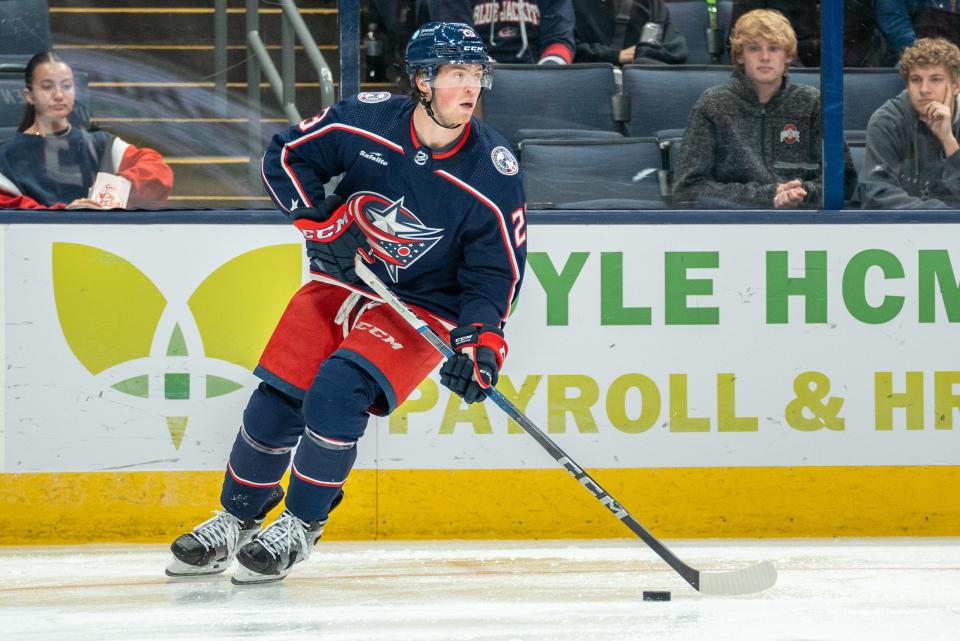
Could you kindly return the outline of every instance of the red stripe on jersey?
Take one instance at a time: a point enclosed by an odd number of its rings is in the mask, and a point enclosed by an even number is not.
[[[235,482],[251,487],[260,488],[268,488],[276,486],[280,483],[280,479],[274,482],[264,483],[258,483],[244,479],[237,475],[233,469],[229,461],[228,460],[227,467],[228,472]]]
[[[403,148],[390,140],[366,130],[340,123],[332,123],[317,130],[284,144],[280,156],[282,169],[287,174],[299,196],[303,199],[305,206],[309,207],[313,206],[296,177],[292,168],[287,161],[288,150],[295,148],[302,144],[332,131],[339,130],[354,134],[359,135],[384,145],[397,152],[403,154]],[[274,191],[266,180],[264,180],[277,202],[281,202],[276,196]]]
[[[281,152],[281,165],[293,184],[296,191],[303,201],[304,207],[313,207],[312,203],[304,191],[301,185],[293,171],[292,167],[287,163],[288,145],[285,145]]]
[[[461,137],[455,146],[449,151],[439,154],[433,154],[433,159],[439,160],[449,158],[458,152],[464,145],[470,133],[471,126],[471,122],[468,120]]]
[[[467,121],[461,136],[453,148],[440,154],[432,153],[432,159],[439,160],[449,158],[458,152],[464,145],[469,135],[471,128],[471,122]],[[422,146],[417,136],[414,124],[414,119],[411,114],[410,123],[410,134],[412,143],[417,150]]]
[[[513,247],[511,243],[506,221],[502,213],[495,203],[471,186],[447,172],[435,169],[435,173],[463,189],[485,204],[496,216],[500,227],[502,240],[509,258],[513,276],[505,313],[501,319],[505,322],[509,315],[517,284],[519,280],[519,269]]]

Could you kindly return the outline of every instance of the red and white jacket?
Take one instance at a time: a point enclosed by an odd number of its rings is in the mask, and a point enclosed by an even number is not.
[[[128,208],[160,207],[172,191],[173,173],[157,151],[149,148],[138,148],[109,133],[72,128],[66,134],[39,136],[18,133],[0,148],[0,208],[15,209],[62,209],[77,198],[86,198],[98,172],[117,174],[132,182]]]

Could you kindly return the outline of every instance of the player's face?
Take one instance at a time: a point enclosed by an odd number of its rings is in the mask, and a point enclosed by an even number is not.
[[[444,65],[439,68],[433,84],[433,94],[432,107],[440,121],[450,125],[457,124],[464,124],[469,121],[476,107],[481,90],[481,84],[483,80],[483,68],[479,65]]]
[[[930,66],[915,66],[910,70],[907,80],[907,87],[912,104],[917,111],[922,113],[931,102],[938,102],[950,108],[952,113],[955,108],[955,99],[960,88],[960,78],[953,78],[944,65],[934,65]]]
[[[779,85],[789,64],[793,60],[787,56],[785,48],[781,44],[760,37],[757,41],[747,42],[744,46],[742,54],[737,56],[737,63],[743,65],[745,75],[756,85],[770,85],[775,83]]]
[[[66,119],[74,108],[75,98],[74,78],[71,68],[63,62],[48,62],[36,66],[33,73],[33,81],[31,87],[24,89],[25,100],[34,106],[37,117],[52,120]]]

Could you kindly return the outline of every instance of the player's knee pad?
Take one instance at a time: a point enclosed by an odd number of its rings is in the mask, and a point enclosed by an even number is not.
[[[338,442],[356,442],[363,434],[369,418],[368,409],[382,393],[380,387],[368,373],[350,361],[333,356],[322,363],[312,384],[305,395],[302,408],[302,416],[310,430],[317,435]]]
[[[252,395],[244,411],[243,422],[245,433],[252,440],[268,448],[291,448],[295,446],[303,432],[304,420],[301,414],[301,401],[278,390],[262,381]]]

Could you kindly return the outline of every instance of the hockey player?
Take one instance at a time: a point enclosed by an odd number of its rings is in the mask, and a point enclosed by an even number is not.
[[[173,542],[174,560],[166,572],[176,577],[221,572],[238,556],[235,584],[282,580],[294,565],[307,558],[342,493],[370,414],[385,415],[395,409],[442,360],[433,348],[357,279],[352,263],[358,252],[371,262],[373,271],[457,351],[440,369],[442,383],[469,402],[484,400],[483,387],[494,385],[507,350],[502,328],[521,283],[525,261],[525,204],[518,164],[504,139],[471,116],[483,89],[492,83],[486,48],[470,26],[452,23],[428,23],[415,32],[406,50],[406,69],[413,87],[412,99],[383,92],[360,93],[275,136],[263,159],[263,180],[276,205],[292,219],[305,238],[313,278],[294,295],[266,347],[255,373],[264,380],[251,397],[228,461],[221,497],[223,511]],[[284,513],[261,532],[264,515],[284,497],[279,484],[295,447]],[[336,192],[325,198],[324,183],[342,173]]]

